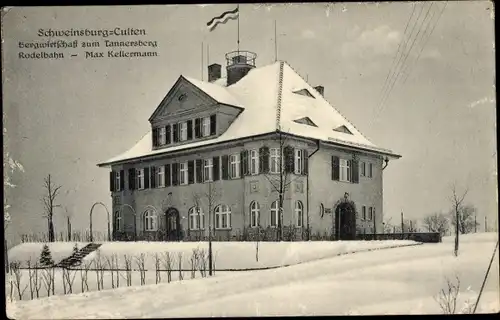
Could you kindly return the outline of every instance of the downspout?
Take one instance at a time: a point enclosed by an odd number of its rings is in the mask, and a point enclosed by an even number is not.
[[[308,171],[306,177],[306,196],[307,216],[307,241],[311,240],[310,239],[310,234],[309,215],[309,169],[309,165],[308,166]],[[315,151],[314,151],[309,155],[308,156],[308,164],[309,164],[309,160],[320,148],[320,140],[317,140],[317,147]]]

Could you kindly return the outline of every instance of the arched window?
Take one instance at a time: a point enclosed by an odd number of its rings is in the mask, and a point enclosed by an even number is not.
[[[215,229],[230,229],[231,227],[231,210],[229,206],[222,204],[224,205],[220,205],[215,208]]]
[[[193,207],[188,210],[189,221],[189,229],[192,230],[203,230],[204,228],[205,223],[204,218],[204,214],[201,208],[199,207]]]
[[[258,202],[254,201],[253,201],[250,206],[250,226],[252,227],[256,227],[260,225],[260,207]]]
[[[157,231],[157,216],[153,209],[149,209],[144,212],[144,222],[143,220],[144,226],[144,230],[147,231]]]
[[[123,223],[121,211],[116,211],[114,217],[115,217],[114,222],[113,230],[119,232],[123,231]]]
[[[324,216],[325,211],[324,209],[324,205],[321,203],[320,202],[319,211],[320,217],[323,218]]]
[[[277,227],[279,218],[279,208],[278,201],[274,201],[271,206],[271,227]]]
[[[295,208],[296,226],[298,227],[302,227],[303,215],[303,205],[301,201],[297,200],[295,203]]]

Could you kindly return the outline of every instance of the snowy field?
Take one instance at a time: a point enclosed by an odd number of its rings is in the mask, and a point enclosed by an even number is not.
[[[30,301],[8,302],[7,313],[10,317],[21,319],[64,318],[140,318],[230,316],[322,315],[369,314],[438,314],[443,312],[435,299],[441,289],[446,289],[446,278],[454,281],[457,276],[460,280],[460,293],[458,297],[457,313],[476,299],[486,270],[498,238],[497,233],[462,235],[458,259],[453,256],[453,240],[446,239],[441,243],[371,251],[345,255],[313,261],[277,269],[222,274],[213,278],[207,278],[156,285],[140,286],[80,294],[57,296]],[[498,312],[500,308],[498,252],[476,312]]]
[[[12,277],[12,282],[6,283],[6,292],[16,300],[28,300],[34,299],[70,293],[81,293],[122,287],[155,284],[169,282],[165,256],[165,250],[171,253],[170,281],[188,280],[202,277],[199,261],[194,263],[196,272],[192,275],[192,249],[203,249],[207,255],[208,245],[204,243],[175,243],[139,242],[137,243],[106,243],[85,258],[82,265],[66,272],[66,278],[62,268],[39,270],[31,270],[31,288],[30,286],[30,270],[19,270],[19,280]],[[238,270],[286,266],[343,254],[418,244],[412,241],[364,241],[340,242],[305,242],[259,243],[259,262],[256,258],[256,243],[233,242],[213,243],[215,262],[216,277],[227,273],[224,269]],[[10,251],[10,261],[21,261],[25,267],[30,258],[32,266],[43,245],[42,243],[28,243],[19,245]],[[70,254],[74,243],[58,243],[50,246],[56,262]],[[129,257],[131,265],[130,282],[127,284],[127,273],[125,269],[125,256]],[[144,253],[144,268],[142,283],[138,257]],[[156,273],[155,254],[158,254],[160,272]],[[53,270],[54,288],[47,284]],[[119,264],[109,264],[115,254]],[[203,268],[208,274],[208,258]],[[99,270],[99,263],[105,269],[101,274]],[[179,266],[179,253],[182,254],[182,262]],[[36,276],[39,280],[37,285],[33,285]],[[86,243],[78,243],[78,247],[83,247]],[[113,272],[110,269],[122,269]],[[88,271],[84,271],[86,263]],[[19,290],[16,284],[19,281]],[[234,273],[239,271],[229,271]]]
[[[389,241],[317,241],[311,242],[259,242],[258,261],[257,260],[257,242],[213,242],[213,251],[215,259],[215,269],[220,270],[239,270],[261,268],[280,267],[338,255],[338,254],[406,245],[415,245],[415,241],[403,240],[391,240]],[[155,270],[155,253],[161,258],[167,251],[171,254],[174,261],[174,268],[178,267],[179,253],[182,254],[182,269],[190,269],[190,260],[194,249],[204,250],[208,253],[208,242],[105,242],[99,249],[85,257],[83,262],[90,263],[96,259],[101,259],[103,262],[109,260],[114,256],[118,259],[118,268],[125,269],[125,257],[133,257],[132,267],[136,268],[136,258],[144,253],[145,265],[146,270]],[[39,258],[43,243],[25,243],[12,248],[9,252],[9,261],[20,261],[25,266],[27,261]],[[55,263],[71,254],[74,243],[51,243],[50,247]],[[87,243],[79,243],[80,248]]]

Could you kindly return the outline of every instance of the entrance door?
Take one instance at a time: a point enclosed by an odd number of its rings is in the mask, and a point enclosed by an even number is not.
[[[335,238],[339,240],[354,240],[356,231],[355,226],[356,228],[356,221],[354,209],[347,203],[343,203],[338,205],[335,211]]]
[[[173,208],[169,208],[166,213],[166,231],[167,241],[179,241],[180,239],[180,224],[179,213],[177,209]]]

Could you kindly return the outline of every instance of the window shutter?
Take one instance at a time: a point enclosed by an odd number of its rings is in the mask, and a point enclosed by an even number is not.
[[[219,180],[220,176],[220,157],[216,156],[218,157],[213,157],[213,180],[215,181]]]
[[[222,179],[224,180],[228,180],[229,176],[229,172],[228,168],[229,162],[229,156],[227,155],[223,155],[222,158],[222,164],[221,162],[222,170]]]
[[[130,168],[129,171],[129,189],[131,190],[135,190],[135,186],[136,178],[135,180],[136,172],[135,168]]]
[[[144,170],[143,175],[144,173],[144,189],[146,189],[150,187],[149,183],[150,181],[150,171],[149,167],[145,167]]]
[[[264,147],[259,148],[259,165],[260,173],[268,173],[269,171],[269,148],[266,146],[262,146]]]
[[[188,162],[188,184],[191,184],[195,183],[195,175],[194,166],[194,162],[195,161],[191,160],[189,161]]]
[[[110,191],[113,192],[115,191],[115,173],[116,172],[112,171],[110,173]]]
[[[153,147],[157,147],[158,145],[158,128],[153,128],[152,131],[152,143]]]
[[[369,163],[369,177],[372,178],[373,176],[373,164],[371,163]]]
[[[173,125],[173,141],[174,143],[179,141],[179,132],[178,127],[179,127],[177,123],[176,123],[174,124]]]
[[[193,120],[188,120],[187,123],[187,140],[192,140],[193,138]]]
[[[120,190],[124,190],[125,188],[125,177],[124,170],[120,170]]]
[[[196,159],[196,182],[198,183],[202,183],[203,181],[203,160],[201,159]]]
[[[248,175],[248,150],[244,150],[240,152],[240,176],[242,177],[246,175]]]
[[[216,115],[214,114],[210,116],[210,135],[216,135]]]
[[[196,118],[195,121],[195,138],[200,138],[201,136],[201,118]]]
[[[333,156],[331,157],[332,161],[332,180],[339,181],[339,173],[340,175],[339,168],[339,157],[337,156]]]
[[[303,164],[302,173],[304,175],[308,175],[308,158],[309,160],[308,151],[305,149],[303,149],[302,152],[302,158],[303,156],[302,163]]]
[[[171,185],[172,183],[171,166],[170,164],[166,164],[165,167],[165,183],[166,187],[172,186]]]
[[[294,171],[294,167],[295,163],[294,158],[294,151],[293,147],[289,146],[285,146],[284,149],[285,172],[288,173],[293,173]]]
[[[177,186],[179,183],[179,163],[173,163],[172,166],[172,184],[173,186]]]
[[[152,166],[150,172],[150,180],[151,188],[155,188],[157,187],[156,176],[156,167],[154,166]]]
[[[351,162],[352,172],[352,183],[359,183],[359,163],[357,159],[353,159]]]
[[[166,134],[166,144],[170,144],[171,142],[171,125],[169,125],[171,124],[167,125],[165,130]]]

